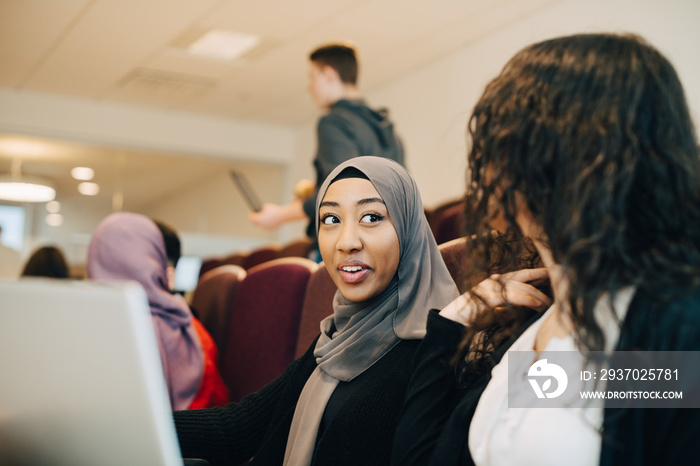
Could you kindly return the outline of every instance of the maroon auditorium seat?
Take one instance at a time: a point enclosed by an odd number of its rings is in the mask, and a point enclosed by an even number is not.
[[[464,199],[452,199],[454,200],[447,201],[431,209],[427,208],[425,210],[427,219],[434,235],[437,238],[439,222],[444,212],[458,205],[464,205]]]
[[[306,290],[302,311],[295,357],[300,357],[308,348],[320,332],[320,321],[333,313],[332,304],[337,288],[324,265],[320,264],[319,268],[313,273],[309,280]]]
[[[242,267],[247,270],[248,270],[256,266],[274,259],[278,256],[279,248],[275,246],[266,246],[254,250],[249,253],[243,260]]]
[[[211,270],[212,270],[221,265],[223,265],[220,258],[213,257],[209,258],[203,260],[199,273],[200,278],[206,273]]]
[[[442,212],[435,225],[435,238],[437,243],[441,244],[464,236],[464,231],[465,231],[463,219],[464,215],[464,204],[460,203],[449,208]]]
[[[244,262],[247,255],[240,253],[234,253],[224,257],[221,261],[221,265],[235,265],[243,267]]]
[[[238,284],[246,277],[246,271],[238,265],[223,265],[209,271],[201,277],[194,291],[192,299],[192,307],[198,314],[202,323],[212,337],[218,349],[220,361],[225,351],[228,334],[230,316],[234,301],[235,294]]]
[[[467,266],[466,259],[467,261],[466,248],[468,243],[466,237],[462,237],[439,245],[439,249],[442,255],[444,261],[461,294],[467,291],[465,280],[465,271]]]
[[[280,375],[293,360],[299,331],[299,324],[303,300],[309,278],[318,267],[316,263],[304,258],[283,258],[266,262],[249,270],[247,276],[238,286],[231,315],[226,350],[222,360],[221,369],[222,376],[229,389],[231,401],[239,401],[243,396],[256,391]]]
[[[278,253],[278,258],[287,257],[308,257],[311,247],[311,240],[307,237],[305,237],[300,239],[293,241],[287,244],[280,249]]]

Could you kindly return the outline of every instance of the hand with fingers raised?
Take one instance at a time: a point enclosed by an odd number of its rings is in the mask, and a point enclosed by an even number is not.
[[[534,286],[531,282],[547,278],[547,268],[535,268],[533,269],[524,269],[503,274],[494,274],[454,300],[440,312],[442,316],[467,326],[480,312],[489,309],[494,309],[506,306],[521,306],[544,312],[553,302],[548,296]]]

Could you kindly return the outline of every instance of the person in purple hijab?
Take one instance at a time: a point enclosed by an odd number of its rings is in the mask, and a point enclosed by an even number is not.
[[[142,215],[131,213],[116,213],[108,216],[101,222],[94,233],[88,250],[87,269],[88,277],[93,280],[129,280],[138,282],[146,291],[159,347],[164,374],[173,410],[183,410],[188,408],[198,391],[204,374],[204,357],[201,344],[194,326],[192,313],[182,296],[173,294],[169,291],[166,270],[168,263],[163,235],[153,221]]]

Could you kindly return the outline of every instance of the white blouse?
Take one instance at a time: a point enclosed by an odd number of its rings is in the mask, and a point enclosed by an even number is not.
[[[468,443],[473,460],[477,466],[544,465],[598,465],[601,443],[600,429],[603,419],[603,409],[599,407],[553,408],[508,408],[508,356],[511,351],[533,351],[536,336],[543,322],[553,311],[553,307],[523,333],[505,354],[501,362],[492,369],[492,378],[480,398],[470,427]],[[613,316],[607,299],[600,298],[595,309],[595,315],[606,337],[606,349],[613,349],[619,336],[619,324]],[[582,368],[585,362],[583,356],[577,349],[573,337],[570,335],[564,338],[552,338],[544,351],[569,351],[578,352]],[[513,390],[533,390],[527,377],[528,368],[534,361],[525,361],[521,358],[513,358],[513,362],[523,367],[511,368],[519,374]],[[614,304],[621,323],[634,293],[632,287],[618,292]],[[569,377],[569,387],[584,383],[577,377]]]

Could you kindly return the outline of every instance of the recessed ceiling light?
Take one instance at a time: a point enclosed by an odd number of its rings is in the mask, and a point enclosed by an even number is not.
[[[89,196],[94,196],[98,194],[100,189],[98,184],[90,182],[83,182],[78,185],[78,190],[81,194]]]
[[[9,176],[0,176],[0,199],[18,202],[46,202],[55,199],[55,190],[49,183],[37,178],[20,176],[13,177]]]
[[[60,202],[54,200],[49,202],[46,205],[46,210],[50,213],[58,213],[60,210]]]
[[[228,61],[235,59],[254,47],[260,42],[260,38],[254,35],[224,30],[211,30],[194,42],[187,48],[188,52],[195,55],[219,60]]]
[[[45,222],[50,226],[61,226],[63,222],[63,218],[61,214],[53,213],[49,214],[45,217]]]
[[[74,167],[71,171],[71,175],[74,179],[83,181],[87,181],[91,180],[94,176],[94,169],[87,167]]]

